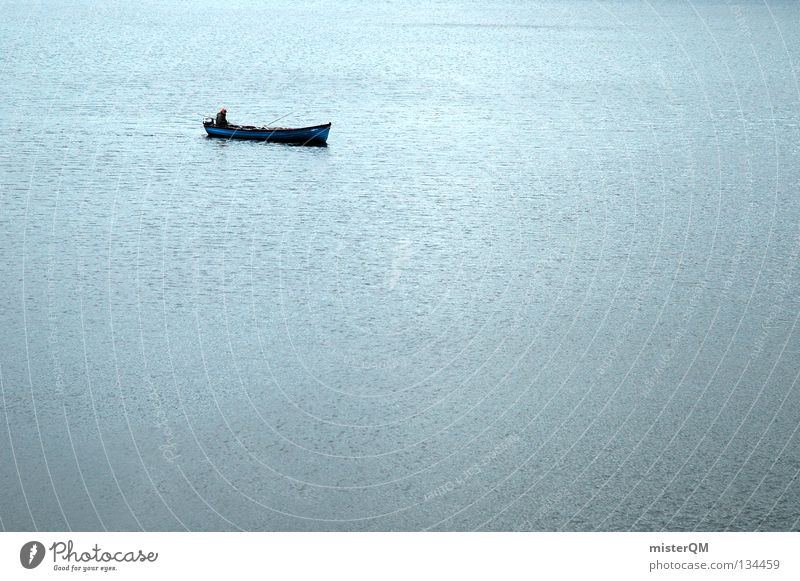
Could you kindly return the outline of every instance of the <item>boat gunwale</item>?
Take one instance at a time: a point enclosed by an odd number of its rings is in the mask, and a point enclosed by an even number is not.
[[[300,127],[295,128],[287,127],[271,127],[265,126],[261,127],[255,126],[239,125],[229,124],[225,126],[219,126],[213,123],[204,122],[204,128],[211,128],[222,131],[241,132],[299,132],[320,129],[330,128],[332,124],[331,122],[312,126]]]

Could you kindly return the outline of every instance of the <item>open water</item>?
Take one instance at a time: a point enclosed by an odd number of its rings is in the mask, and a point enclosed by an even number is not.
[[[338,2],[47,1],[1,2],[0,38],[0,528],[7,530],[796,530],[800,527],[800,310],[800,4],[787,0],[613,0]],[[232,122],[301,125],[334,122],[327,149],[207,139],[199,121],[222,106]]]

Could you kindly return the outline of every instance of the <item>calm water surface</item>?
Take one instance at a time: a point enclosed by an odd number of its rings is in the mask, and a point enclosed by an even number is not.
[[[800,329],[800,199],[800,8],[795,1],[725,1],[357,2],[336,3],[192,2],[4,2],[0,27],[0,368],[0,525],[3,529],[150,530],[798,530],[800,526]],[[333,124],[328,148],[305,148],[207,139],[199,119],[224,105],[234,123]]]

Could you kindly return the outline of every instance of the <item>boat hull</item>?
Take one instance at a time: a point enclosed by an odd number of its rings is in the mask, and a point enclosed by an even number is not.
[[[326,144],[331,124],[299,128],[278,128],[242,126],[230,125],[226,127],[220,127],[204,122],[204,128],[210,137],[230,139],[241,139],[300,145],[322,145]]]

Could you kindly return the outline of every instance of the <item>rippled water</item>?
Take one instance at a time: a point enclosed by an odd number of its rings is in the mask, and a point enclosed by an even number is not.
[[[692,530],[798,530],[800,515],[798,274],[800,161],[799,9],[795,2],[471,2],[467,0],[374,3],[347,1],[336,3],[30,3],[3,7],[0,42],[0,373],[0,524],[4,529],[223,530]],[[328,148],[305,148],[207,139],[199,120],[223,104],[234,122],[298,125],[333,122]]]

